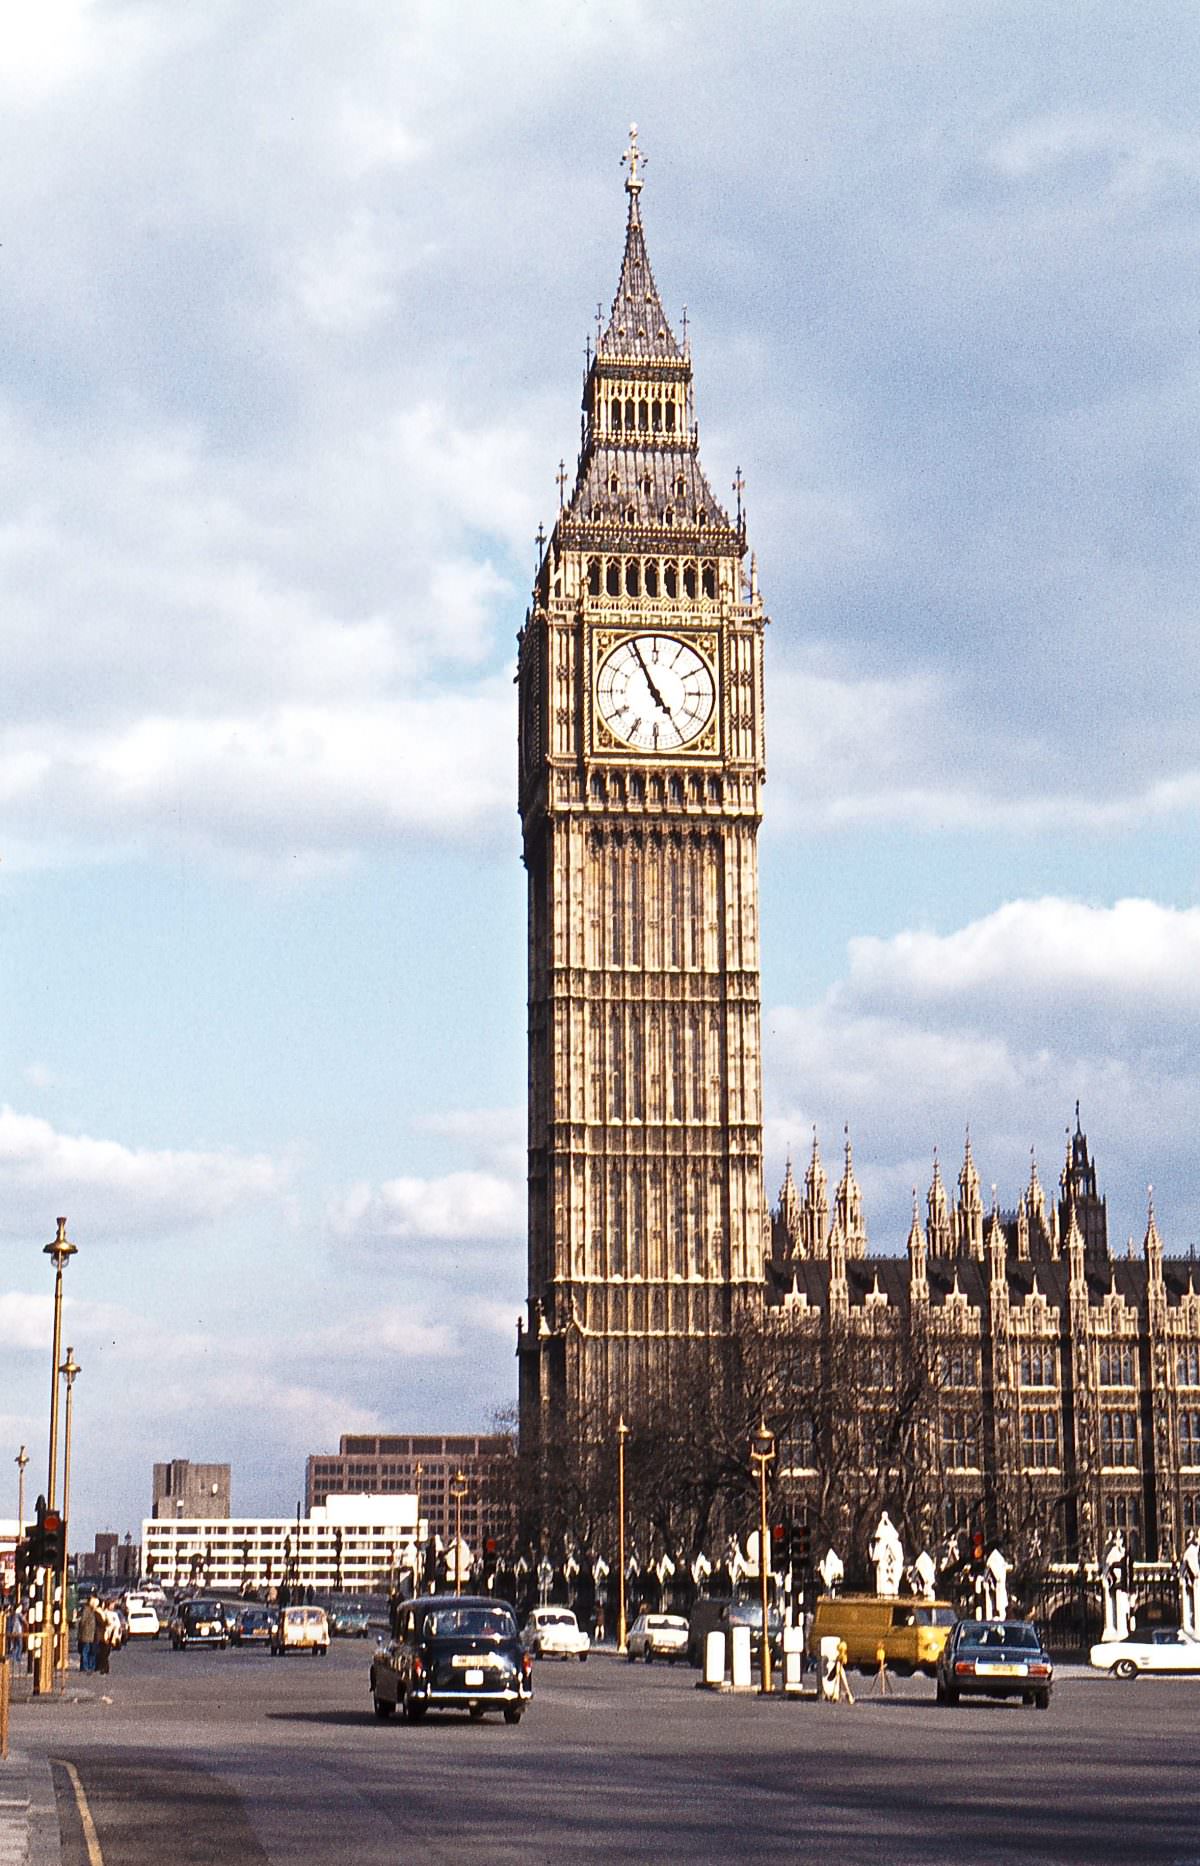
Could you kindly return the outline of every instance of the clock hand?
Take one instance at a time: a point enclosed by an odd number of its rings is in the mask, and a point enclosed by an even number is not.
[[[670,718],[670,710],[664,701],[655,684],[636,638],[632,642],[633,651],[645,678],[650,693],[657,706]]]

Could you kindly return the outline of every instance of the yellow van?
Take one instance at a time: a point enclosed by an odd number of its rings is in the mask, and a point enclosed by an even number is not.
[[[846,1642],[848,1665],[870,1673],[878,1670],[878,1651],[882,1646],[888,1667],[905,1676],[919,1669],[933,1675],[951,1630],[960,1616],[952,1605],[944,1602],[859,1595],[824,1597],[817,1600],[810,1631],[809,1651],[817,1657],[822,1637],[835,1637]]]

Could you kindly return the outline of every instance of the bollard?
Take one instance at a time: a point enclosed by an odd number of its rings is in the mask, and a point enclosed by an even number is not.
[[[819,1644],[820,1686],[820,1696],[824,1702],[835,1702],[839,1694],[838,1672],[839,1668],[839,1650],[841,1642],[837,1635],[821,1637]]]
[[[726,1671],[726,1645],[724,1633],[719,1629],[713,1629],[707,1634],[705,1643],[704,1684],[710,1688],[719,1689],[724,1687]]]
[[[734,1690],[748,1690],[751,1686],[751,1630],[749,1626],[739,1625],[730,1630],[731,1654],[731,1683]]]

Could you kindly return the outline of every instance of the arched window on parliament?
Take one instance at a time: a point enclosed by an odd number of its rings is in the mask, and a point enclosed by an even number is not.
[[[589,558],[588,567],[588,590],[590,595],[598,597],[601,593],[601,565],[599,557]]]
[[[590,1071],[592,1120],[603,1121],[605,1104],[605,1078],[603,1026],[600,1010],[593,1010],[590,1023]]]
[[[620,578],[620,565],[618,560],[611,559],[606,562],[606,591],[611,596],[619,596],[621,587]]]
[[[698,1015],[689,1016],[688,1029],[689,1062],[690,1068],[690,1112],[693,1120],[703,1122],[707,1117],[705,1087],[704,1050],[702,1028]]]
[[[688,864],[688,918],[689,962],[693,967],[702,968],[705,961],[703,907],[703,867],[707,852],[702,848],[692,851]]]
[[[626,564],[625,575],[625,584],[626,594],[632,597],[637,597],[640,593],[640,567],[638,559],[629,559]]]
[[[640,849],[631,845],[629,853],[629,963],[635,967],[641,967],[643,963],[643,873]],[[640,784],[640,780],[635,777],[634,784]]]
[[[611,1013],[609,1027],[609,1063],[610,1083],[609,1120],[620,1121],[624,1119],[625,1109],[625,1063],[622,1024],[620,1012],[614,1009]]]
[[[684,591],[686,598],[695,598],[697,589],[696,568],[694,564],[687,564],[684,568],[683,577]]]
[[[617,398],[613,398],[611,405],[611,424],[614,431],[620,432],[623,426],[622,417],[622,402]]]
[[[662,1071],[662,1034],[660,1014],[655,1008],[649,1013],[648,1072],[648,1094],[649,1118],[656,1121],[663,1118]]]
[[[644,1086],[644,1050],[641,1008],[634,1006],[630,1012],[631,1025],[630,1040],[629,1118],[640,1121],[645,1119]]]
[[[706,562],[703,567],[702,580],[703,595],[707,598],[715,598],[716,592],[716,579],[715,564]]]
[[[641,1168],[634,1165],[630,1177],[630,1207],[628,1217],[628,1233],[627,1274],[631,1277],[644,1276],[643,1180]]]
[[[602,1166],[593,1165],[590,1188],[590,1206],[592,1261],[589,1267],[592,1274],[602,1274],[604,1246],[604,1227]]]
[[[668,1101],[668,1120],[683,1121],[684,1080],[683,1046],[678,1014],[672,1014],[669,1026]]]
[[[689,1229],[692,1251],[690,1268],[693,1274],[700,1278],[704,1275],[706,1267],[706,1257],[704,1233],[705,1218],[703,1192],[698,1181],[693,1183],[691,1198],[690,1225]]]
[[[609,892],[609,909],[610,965],[621,967],[624,963],[624,899],[622,865],[622,851],[619,845],[610,851],[609,870],[610,885]]]
[[[618,1164],[610,1168],[609,1197],[610,1275],[625,1275],[625,1238],[626,1220],[622,1179],[622,1169]]]
[[[673,847],[667,857],[667,878],[668,964],[677,969],[683,964],[681,856],[677,847]]]
[[[651,598],[657,598],[659,594],[658,565],[656,561],[651,560],[646,563],[644,572],[645,590],[646,595]]]

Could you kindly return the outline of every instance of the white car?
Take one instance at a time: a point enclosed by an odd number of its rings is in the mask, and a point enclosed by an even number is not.
[[[159,1615],[152,1604],[143,1596],[136,1594],[127,1594],[122,1604],[126,1621],[125,1638],[130,1639],[137,1637],[158,1639],[161,1629]]]
[[[1143,1672],[1181,1675],[1191,1673],[1200,1675],[1200,1638],[1177,1626],[1152,1629],[1142,1636],[1134,1635],[1124,1640],[1101,1641],[1092,1647],[1089,1655],[1091,1665],[1121,1679],[1131,1680]]]
[[[567,1608],[549,1606],[533,1609],[521,1633],[521,1645],[536,1657],[576,1658],[585,1662],[590,1650],[590,1636],[579,1626],[574,1612]]]
[[[631,1663],[641,1656],[648,1663],[657,1658],[664,1658],[673,1663],[686,1657],[689,1637],[689,1623],[687,1618],[671,1614],[649,1612],[638,1615],[628,1632],[626,1643],[627,1657]]]

